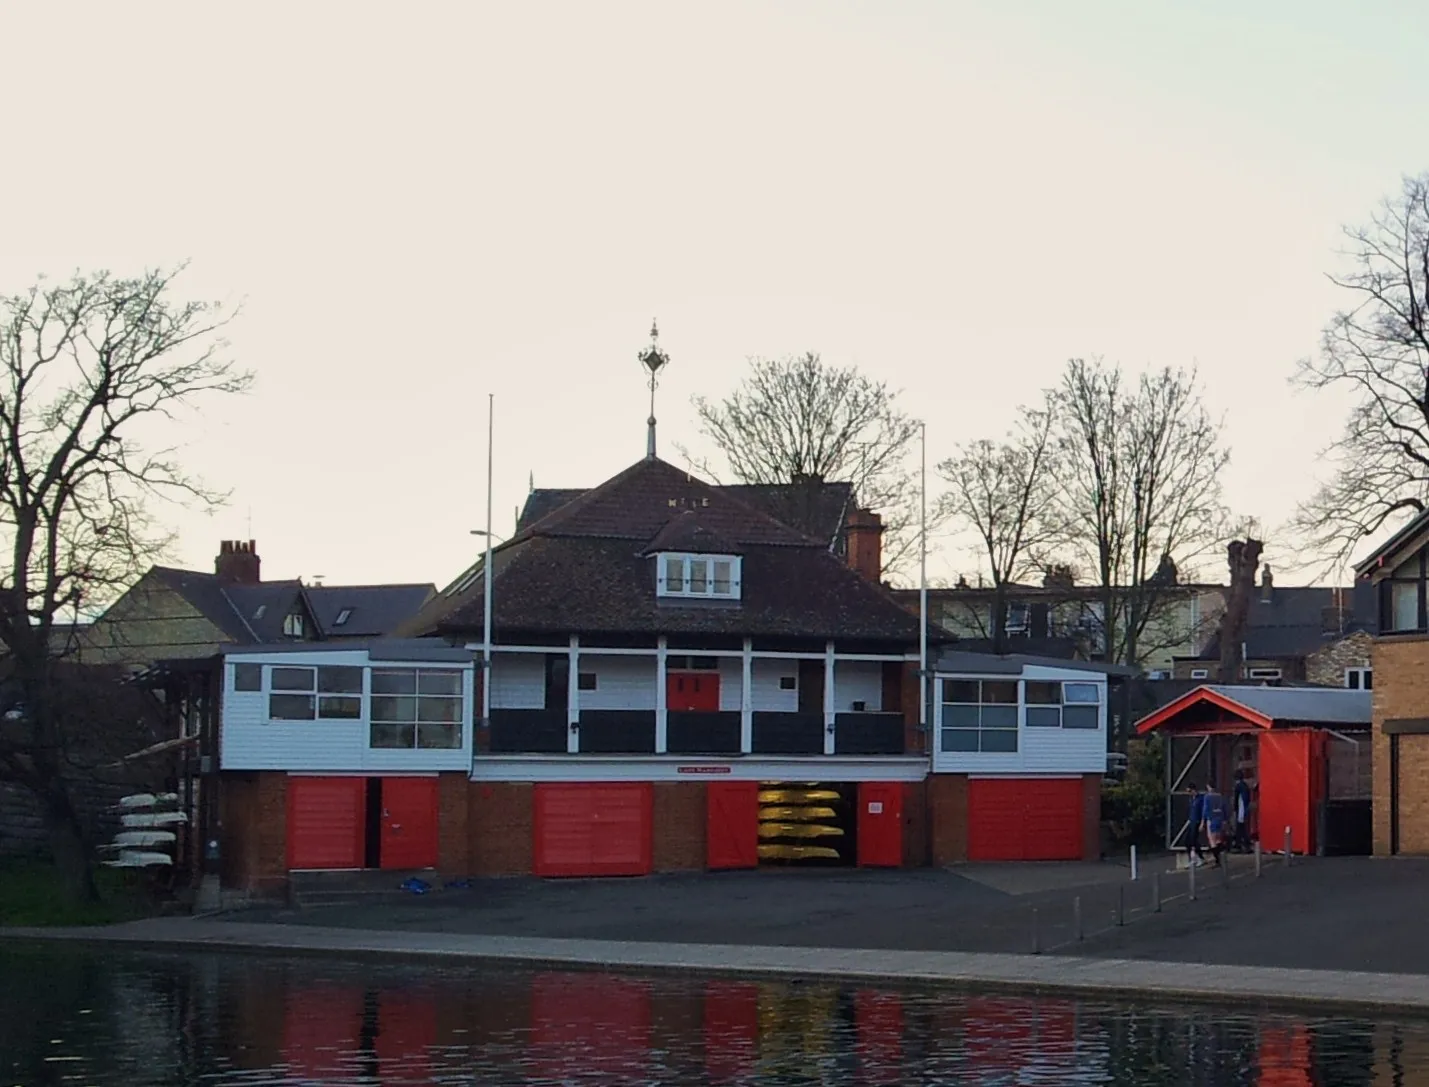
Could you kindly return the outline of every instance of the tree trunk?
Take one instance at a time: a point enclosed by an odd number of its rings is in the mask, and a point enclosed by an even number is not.
[[[87,903],[96,901],[98,897],[88,844],[79,816],[64,784],[57,781],[42,800],[52,855],[66,899],[72,903]]]

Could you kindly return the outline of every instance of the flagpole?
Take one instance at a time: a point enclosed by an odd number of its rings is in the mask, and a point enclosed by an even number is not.
[[[927,602],[927,515],[926,492],[926,422],[920,422],[920,568],[919,613],[920,618],[919,715],[920,732],[927,736],[928,728],[928,648],[927,633],[928,625]],[[931,753],[932,747],[931,737],[925,740]]]
[[[484,726],[489,726],[491,701],[492,659],[493,575],[492,566],[493,544],[493,522],[492,507],[494,431],[494,393],[488,393],[488,460],[487,483],[486,546],[483,568],[484,591],[483,610],[483,660],[481,706],[481,718]]]

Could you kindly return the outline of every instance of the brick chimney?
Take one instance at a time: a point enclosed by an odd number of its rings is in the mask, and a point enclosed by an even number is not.
[[[1274,586],[1271,568],[1268,564],[1262,566],[1261,577],[1261,594],[1260,598],[1262,603],[1271,603],[1273,600]]]
[[[223,540],[220,544],[220,551],[215,560],[215,574],[224,580],[240,584],[257,584],[261,581],[260,572],[260,558],[256,550],[256,542],[252,540],[244,541]]]
[[[872,511],[861,509],[854,509],[849,513],[845,527],[847,561],[849,566],[877,585],[881,580],[881,537],[883,530],[880,516]]]

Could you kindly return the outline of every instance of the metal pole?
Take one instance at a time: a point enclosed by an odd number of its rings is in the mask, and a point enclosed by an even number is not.
[[[483,605],[483,654],[481,710],[483,726],[489,725],[490,717],[492,675],[493,573],[492,566],[493,544],[493,522],[492,515],[494,447],[494,394],[489,393],[486,545],[483,567],[484,596]]]
[[[1154,871],[1152,875],[1152,910],[1155,914],[1161,912],[1161,893],[1159,877],[1159,872]]]
[[[1040,954],[1041,950],[1038,909],[1034,907],[1031,912],[1032,932],[1032,954]]]
[[[1138,857],[1137,846],[1133,844],[1130,848],[1130,861],[1131,881],[1138,881]]]
[[[1081,898],[1078,895],[1073,902],[1074,937],[1077,942],[1081,942],[1084,937],[1082,906]]]
[[[1292,828],[1287,825],[1284,832],[1284,864],[1288,867],[1291,862],[1292,838]]]
[[[1189,901],[1196,901],[1196,866],[1193,861],[1188,868],[1189,890]]]
[[[1255,877],[1260,879],[1262,868],[1262,848],[1260,840],[1258,838],[1254,843],[1254,861]]]
[[[1124,885],[1117,884],[1117,897],[1115,922],[1118,927],[1124,926],[1125,920]]]
[[[934,749],[933,741],[928,732],[928,706],[929,700],[928,681],[928,644],[927,573],[926,569],[927,551],[926,455],[926,422],[920,422],[920,577],[919,600],[920,633],[919,654],[919,727],[930,754]]]

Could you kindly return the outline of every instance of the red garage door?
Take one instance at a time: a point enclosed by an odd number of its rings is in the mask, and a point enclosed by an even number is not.
[[[968,782],[968,858],[974,861],[1013,860],[1078,860],[1084,855],[1082,779],[972,779]]]
[[[753,868],[758,866],[758,835],[759,827],[758,782],[711,782],[706,786],[707,804],[706,834],[707,848],[707,866],[711,869]]]
[[[359,777],[294,777],[287,782],[287,843],[288,865],[289,869],[351,869],[364,867],[365,834],[366,779]]]
[[[583,784],[542,784],[535,786],[534,809],[534,871],[537,876],[607,876],[648,874],[652,869],[651,815],[654,795],[650,783]]]

